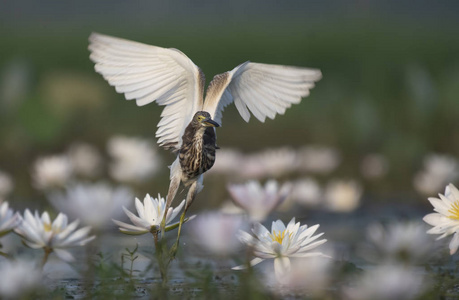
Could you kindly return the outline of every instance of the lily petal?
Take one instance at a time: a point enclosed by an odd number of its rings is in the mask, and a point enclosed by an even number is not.
[[[290,259],[287,257],[281,257],[274,259],[274,267],[276,278],[280,279],[282,278],[290,271],[291,267]]]
[[[251,260],[249,264],[251,265],[249,266],[254,266],[262,262],[265,259],[259,258],[255,258]],[[234,267],[231,269],[236,270],[240,270],[247,269],[247,265],[241,265],[239,266]]]

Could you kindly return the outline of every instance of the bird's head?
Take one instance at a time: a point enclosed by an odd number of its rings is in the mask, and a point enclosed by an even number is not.
[[[211,115],[207,112],[203,111],[198,111],[194,116],[192,121],[194,125],[202,127],[220,127],[220,125],[216,122],[211,119]]]

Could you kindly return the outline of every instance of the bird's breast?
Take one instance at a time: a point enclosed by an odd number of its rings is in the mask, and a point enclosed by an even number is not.
[[[186,140],[184,138],[179,154],[179,159],[183,174],[184,179],[188,180],[196,177],[209,170],[213,165],[215,161],[215,151],[216,147],[215,142],[215,133],[213,128],[208,128],[212,130],[207,130],[200,134],[199,132],[194,134],[193,138]]]

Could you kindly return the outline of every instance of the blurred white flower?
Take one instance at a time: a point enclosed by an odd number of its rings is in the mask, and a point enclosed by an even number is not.
[[[279,205],[286,199],[291,189],[291,183],[284,183],[280,188],[276,180],[269,180],[264,187],[257,181],[250,181],[245,184],[229,184],[227,188],[235,203],[247,211],[250,217],[254,221],[262,221]]]
[[[439,192],[447,184],[456,180],[459,176],[459,164],[455,157],[447,155],[432,154],[425,157],[423,163],[423,169],[415,175],[413,180],[414,188],[420,193],[424,195],[431,195]]]
[[[306,146],[298,151],[298,160],[299,168],[304,171],[312,173],[321,174],[328,174],[335,170],[340,163],[341,160],[340,155],[336,149],[326,147],[322,146]]]
[[[454,235],[449,245],[450,253],[452,256],[456,252],[459,246],[459,190],[452,184],[450,184],[446,187],[444,195],[439,194],[439,198],[430,197],[428,199],[433,206],[436,213],[432,213],[425,216],[423,220],[430,225],[435,226],[426,232],[430,234],[440,234],[442,235],[436,239],[441,239],[449,235]]]
[[[273,149],[269,149],[260,153],[249,155],[244,159],[244,168],[241,168],[241,175],[247,178],[276,177],[293,172],[298,168],[298,161],[296,151],[290,148],[284,147],[285,148]]]
[[[274,259],[274,268],[276,277],[280,279],[285,276],[291,269],[291,265],[290,258],[301,258],[319,256],[328,257],[320,252],[309,252],[313,249],[326,242],[326,239],[315,241],[324,234],[322,233],[312,236],[320,225],[315,225],[308,228],[307,224],[300,227],[300,223],[295,223],[295,217],[286,226],[281,220],[273,221],[270,233],[264,226],[259,223],[255,223],[252,231],[254,235],[248,233],[243,231],[239,231],[238,236],[241,242],[249,246],[252,250],[255,257],[250,263],[251,267],[267,259]],[[235,270],[240,270],[247,267],[243,265],[231,268]]]
[[[17,237],[17,235],[13,234],[6,234],[8,235],[1,236],[0,239],[0,257],[2,253],[8,255],[13,253],[17,254],[20,248],[24,248],[21,242]]]
[[[222,212],[208,212],[199,215],[193,223],[191,223],[188,229],[192,237],[192,241],[200,248],[206,250],[206,253],[210,253],[217,256],[230,256],[240,249],[241,245],[236,236],[239,230],[246,229],[248,226],[246,219],[239,215],[220,213]]]
[[[219,150],[218,157],[214,166],[210,171],[237,175],[251,179],[255,178],[278,177],[300,170],[316,173],[327,174],[334,170],[340,164],[340,156],[337,151],[331,148],[316,146],[310,146],[302,148],[298,151],[288,147],[269,149],[258,153],[254,153],[245,155],[235,150]]]
[[[111,220],[119,226],[119,230],[123,233],[131,235],[141,235],[150,232],[154,233],[160,230],[160,226],[164,216],[166,201],[158,193],[158,198],[154,198],[147,194],[144,199],[142,204],[138,198],[135,198],[135,204],[138,215],[138,217],[123,206],[124,211],[134,225],[129,224],[116,220]],[[171,206],[168,210],[166,217],[166,231],[172,230],[179,226],[179,222],[170,225],[172,220],[176,217],[185,204],[185,199],[174,210]],[[195,216],[190,217],[185,219],[185,222],[194,218]]]
[[[391,223],[385,228],[380,224],[371,225],[368,229],[366,234],[368,243],[362,247],[361,255],[368,260],[374,262],[385,262],[407,264],[425,263],[434,251],[433,244],[430,236],[426,235],[424,225],[417,222],[410,222],[408,223]]]
[[[231,149],[220,149],[217,153],[218,159],[215,160],[215,164],[213,166],[208,172],[224,174],[231,175],[236,175],[240,173],[242,165],[243,165],[244,155],[238,151]]]
[[[414,268],[409,268],[398,265],[382,265],[369,270],[366,270],[363,275],[357,279],[354,287],[345,290],[345,294],[347,298],[359,300],[377,299],[382,300],[400,300],[413,299],[421,295],[424,290],[428,287],[428,283],[420,271]]]
[[[0,171],[0,203],[4,198],[5,200],[6,196],[10,194],[14,187],[14,183],[11,177],[7,173]]]
[[[328,183],[325,190],[325,204],[327,208],[333,211],[338,212],[350,212],[354,210],[359,206],[362,193],[362,189],[360,185],[355,181],[349,180],[351,181],[336,180]]]
[[[85,143],[74,143],[69,147],[68,153],[74,172],[79,175],[91,178],[95,177],[101,173],[102,169],[102,157],[98,150],[93,146],[89,144]]]
[[[28,299],[31,293],[42,287],[42,273],[35,265],[32,261],[22,260],[15,259],[17,260],[4,260],[0,262],[0,299]]]
[[[291,193],[291,198],[299,204],[306,206],[316,206],[320,203],[322,196],[322,190],[320,186],[317,181],[312,178],[304,178],[294,182],[293,187]]]
[[[72,177],[73,173],[72,167],[71,163],[69,159],[66,155],[56,155],[54,156],[42,157],[37,159],[34,164],[32,172],[33,185],[38,189],[45,190],[58,187],[62,187],[66,185]]]
[[[68,214],[71,218],[80,219],[84,224],[89,225],[98,230],[102,229],[111,223],[111,218],[116,218],[122,215],[122,206],[129,206],[132,200],[132,193],[128,188],[122,187],[113,187],[105,183],[83,184],[80,183],[66,187],[65,191],[57,191],[49,194],[48,199],[58,210]]]
[[[368,179],[378,179],[385,176],[389,169],[389,164],[386,158],[381,154],[373,153],[375,154],[369,154],[364,157],[361,162],[360,167],[361,172],[364,177]]]
[[[267,270],[264,272],[265,278],[264,282],[267,284],[269,289],[276,294],[281,296],[288,295],[299,295],[297,296],[313,295],[318,296],[326,291],[329,286],[331,277],[331,269],[333,260],[327,257],[316,257],[313,259],[307,259],[298,258],[292,260],[290,271],[285,273],[283,277],[277,278],[272,272]]]
[[[9,208],[9,206],[8,202],[2,202],[4,203],[0,203],[0,237],[8,233],[18,226],[21,221],[21,218],[18,212],[14,213],[12,209]]]
[[[160,165],[160,160],[155,146],[151,141],[144,139],[133,137],[116,136],[111,138],[108,142],[108,152],[113,159],[113,161],[109,167],[111,176],[118,181],[124,182],[141,183],[153,177],[159,169]]]
[[[40,216],[36,210],[34,215],[26,208],[21,224],[14,231],[21,236],[25,245],[34,249],[39,249],[43,248],[46,252],[55,252],[58,257],[63,260],[69,262],[74,261],[74,256],[66,249],[69,248],[79,246],[83,246],[94,239],[95,236],[88,236],[91,227],[87,226],[76,230],[79,223],[78,219],[68,225],[68,219],[66,215],[60,212],[52,223],[49,215],[46,211]]]
[[[242,161],[243,165],[243,170],[239,168],[239,172],[238,174],[244,178],[248,178],[253,179],[263,178],[265,175],[265,168],[263,164],[260,160],[256,155],[257,154],[250,154],[252,155],[248,155],[244,156]]]
[[[423,172],[419,172],[414,176],[413,181],[414,189],[419,193],[423,195],[431,195],[439,192],[444,185],[444,183],[438,178],[434,177],[429,173],[425,171],[421,171]]]

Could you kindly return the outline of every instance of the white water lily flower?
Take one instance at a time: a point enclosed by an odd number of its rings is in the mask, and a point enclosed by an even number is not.
[[[341,157],[339,152],[336,149],[318,145],[311,146],[307,146],[299,149],[298,154],[298,162],[300,170],[303,170],[310,173],[321,174],[328,174],[337,168],[341,161]]]
[[[223,213],[213,211],[215,212],[207,212],[199,215],[193,223],[188,228],[191,234],[193,243],[205,252],[218,256],[229,256],[236,253],[240,249],[241,245],[236,236],[239,230],[248,228],[247,219],[240,215]]]
[[[30,293],[42,287],[42,281],[43,275],[40,269],[31,261],[24,260],[18,259],[20,260],[4,260],[0,262],[0,299],[27,299],[31,297]]]
[[[21,217],[20,217],[19,213],[13,213],[13,210],[9,208],[8,202],[2,202],[4,203],[0,203],[0,237],[8,233],[13,230],[16,226],[18,226],[21,221]]]
[[[228,185],[227,188],[235,203],[247,211],[252,220],[258,222],[262,221],[279,205],[286,199],[291,189],[291,184],[285,183],[280,188],[276,180],[271,180],[266,183],[264,187],[257,181],[250,181],[245,184],[236,184]]]
[[[137,198],[135,198],[135,204],[138,215],[138,217],[123,206],[124,211],[134,225],[129,224],[116,220],[111,220],[119,226],[119,230],[123,233],[131,235],[139,235],[151,232],[157,232],[163,219],[166,202],[158,193],[158,198],[154,198],[147,194],[142,202]],[[169,224],[178,214],[185,204],[185,199],[174,210],[171,206],[169,209],[166,216],[166,231],[172,230],[178,226],[178,222],[173,224]],[[184,220],[188,221],[194,218],[196,216],[192,216]]]
[[[348,181],[342,180],[335,180],[328,183],[325,189],[325,204],[328,209],[332,211],[345,213],[353,211],[360,205],[360,201],[363,191],[361,185],[356,181],[352,180]]]
[[[243,164],[244,168],[238,169],[244,171],[240,174],[246,178],[256,178],[277,177],[296,171],[298,167],[298,160],[296,151],[287,147],[272,149],[268,149],[262,152],[249,155],[246,156]]]
[[[81,142],[78,142],[71,145],[68,151],[68,155],[72,165],[74,172],[79,175],[91,178],[98,176],[102,170],[103,161],[102,156],[96,148],[90,144]]]
[[[455,157],[449,155],[435,154],[430,154],[424,158],[423,164],[424,168],[414,176],[413,183],[415,188],[420,194],[429,195],[439,192],[445,185],[459,178],[459,163]]]
[[[291,199],[292,199],[299,204],[305,206],[313,207],[318,205],[321,201],[322,195],[322,189],[318,182],[314,179],[310,177],[298,180],[294,182],[291,194]]]
[[[73,171],[71,163],[69,159],[66,155],[55,155],[53,156],[43,157],[36,160],[32,172],[32,177],[34,185],[37,189],[44,190],[57,187],[63,187],[70,180],[73,175]]]
[[[74,261],[73,255],[66,249],[78,246],[83,246],[94,239],[95,236],[88,236],[91,227],[89,226],[77,229],[79,223],[78,219],[68,225],[68,219],[66,215],[60,212],[52,223],[50,217],[46,211],[40,216],[36,210],[34,216],[27,208],[24,213],[24,217],[21,224],[14,231],[21,236],[25,245],[31,248],[38,249],[42,248],[49,252],[55,252],[58,257],[63,260],[69,262]]]
[[[218,152],[218,158],[211,169],[207,171],[209,174],[214,173],[230,175],[237,175],[240,173],[241,167],[245,158],[243,154],[236,150],[232,149],[220,149]]]
[[[266,259],[274,259],[274,267],[277,278],[283,277],[290,269],[290,258],[321,256],[329,257],[320,252],[309,252],[313,249],[326,242],[326,239],[316,240],[324,234],[322,233],[313,236],[320,225],[315,225],[311,227],[304,225],[300,226],[300,222],[296,223],[293,217],[286,227],[282,220],[273,221],[270,233],[264,226],[259,223],[255,223],[252,231],[255,236],[243,231],[239,231],[238,236],[241,242],[251,247],[256,258],[251,261],[249,265],[253,266],[261,262]],[[235,270],[245,269],[245,265],[232,268]]]
[[[449,245],[450,253],[452,256],[456,252],[459,246],[459,190],[452,184],[450,184],[446,187],[444,195],[439,194],[439,198],[430,197],[428,199],[433,206],[436,213],[432,213],[425,216],[423,220],[430,225],[435,226],[426,232],[429,234],[441,234],[441,236],[437,238],[440,239],[453,234],[453,237]]]
[[[417,299],[429,287],[429,283],[426,279],[422,272],[415,268],[388,264],[390,265],[382,265],[365,271],[362,276],[357,277],[357,281],[350,288],[345,288],[344,293],[346,299],[365,300],[369,299],[390,300],[396,299],[400,300]]]
[[[374,224],[369,226],[367,230],[367,243],[363,245],[360,252],[363,257],[368,260],[375,263],[390,262],[395,264],[400,263],[407,264],[422,263],[428,260],[434,252],[434,246],[432,242],[432,237],[425,234],[425,224],[417,222],[410,222],[406,223],[392,223],[385,227],[381,224]]]
[[[83,224],[92,226],[95,229],[100,230],[106,228],[111,223],[111,219],[120,217],[123,213],[121,206],[128,205],[132,202],[132,192],[128,188],[121,186],[112,186],[104,182],[87,184],[75,184],[67,186],[65,190],[51,193],[47,195],[50,201],[56,208],[74,219],[79,219]]]
[[[107,144],[107,150],[113,160],[109,167],[110,175],[116,180],[124,182],[142,183],[154,176],[160,168],[161,162],[157,152],[157,149],[151,141],[145,139],[134,137],[115,136],[110,139]]]
[[[333,266],[333,260],[329,258],[316,257],[315,259],[303,259],[299,258],[291,260],[291,270],[280,278],[277,278],[271,268],[268,265],[263,272],[263,278],[262,282],[268,289],[281,298],[290,298],[297,299],[297,297],[303,298],[306,295],[310,296],[313,295],[320,299],[324,299],[327,297],[321,297],[330,285]]]

